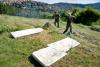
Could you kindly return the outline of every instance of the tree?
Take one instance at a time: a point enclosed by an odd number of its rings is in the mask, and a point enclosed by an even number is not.
[[[99,18],[100,20],[100,14],[98,13],[99,12],[89,7],[86,8],[80,12],[79,13],[76,18],[75,22],[77,23],[81,23],[87,25],[91,25],[93,21],[94,22],[98,20]]]
[[[0,3],[0,14],[4,14],[15,15],[16,13],[17,8],[14,7],[10,5],[6,4]]]
[[[7,5],[0,3],[0,14],[5,14],[7,12],[5,6]]]

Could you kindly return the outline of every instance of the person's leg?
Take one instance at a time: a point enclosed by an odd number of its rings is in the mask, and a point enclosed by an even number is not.
[[[57,27],[59,28],[59,20],[57,23]]]
[[[55,19],[54,24],[56,27],[56,21]]]
[[[67,25],[65,31],[64,30],[63,34],[67,32],[69,27],[69,25]]]
[[[70,33],[72,33],[72,25],[70,23]]]

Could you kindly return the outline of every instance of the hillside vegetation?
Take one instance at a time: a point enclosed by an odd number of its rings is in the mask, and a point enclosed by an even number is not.
[[[88,4],[78,4],[64,3],[59,3],[51,4],[40,2],[35,1],[31,0],[1,0],[0,3],[1,4],[5,4],[8,6],[6,7],[2,7],[7,9],[5,11],[9,11],[8,12],[7,14],[11,15],[29,17],[33,17],[37,18],[35,17],[40,18],[44,18],[44,16],[52,13],[55,11],[61,12],[59,11],[67,10],[71,9],[71,10],[75,8],[79,8],[82,9],[86,7],[91,7],[97,10],[100,10],[100,6],[99,8],[100,4],[100,3]],[[1,8],[0,6],[0,10],[1,12]],[[10,8],[8,10],[7,8]]]
[[[30,57],[32,53],[33,52],[42,48],[47,47],[47,44],[60,40],[67,37],[70,37],[77,40],[80,44],[79,46],[74,48],[69,51],[67,56],[66,56],[62,59],[58,61],[51,66],[49,67],[100,67],[100,32],[94,31],[88,28],[88,26],[85,26],[81,24],[73,24],[73,27],[75,34],[72,34],[70,35],[66,33],[65,35],[61,33],[65,30],[65,22],[60,23],[60,28],[56,28],[52,23],[52,20],[48,19],[39,19],[29,18],[19,17],[4,15],[0,15],[0,67],[41,67],[31,58]],[[32,28],[43,27],[46,22],[48,22],[52,25],[49,28],[38,34],[32,35],[27,36],[16,39],[13,39],[10,34],[10,32],[19,30]]]

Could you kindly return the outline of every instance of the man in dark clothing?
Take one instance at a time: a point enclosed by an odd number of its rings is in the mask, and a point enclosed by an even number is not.
[[[54,24],[56,27],[56,24],[59,29],[59,15],[56,11],[53,16],[54,20]]]
[[[67,23],[65,31],[64,30],[63,34],[67,32],[70,27],[70,33],[72,33],[72,27],[71,23],[74,21],[75,17],[76,16],[72,16],[76,13],[76,8],[71,14],[70,11],[67,17],[66,15],[67,21]]]

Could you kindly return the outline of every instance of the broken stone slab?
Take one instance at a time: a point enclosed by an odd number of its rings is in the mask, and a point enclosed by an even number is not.
[[[32,55],[39,63],[45,67],[47,67],[51,65],[57,61],[62,58],[66,55],[68,54],[66,53],[57,51],[57,50],[50,47],[46,47],[48,48],[44,48],[32,53]]]
[[[67,38],[61,40],[50,44],[48,44],[48,46],[53,48],[57,50],[60,50],[65,52],[71,49],[72,48],[73,48],[79,45],[80,43],[75,40],[71,38],[67,37]]]
[[[18,38],[24,36],[33,34],[38,33],[43,31],[43,29],[41,28],[34,28],[32,29],[28,29],[19,31],[11,32],[11,34],[14,38]]]
[[[59,41],[49,44],[48,43],[48,47],[46,48],[41,49],[32,53],[32,55],[39,63],[45,67],[47,67],[51,65],[66,55],[67,55],[66,51],[70,50],[71,48],[75,48],[74,47],[79,45],[80,43],[73,39],[69,38],[64,38],[66,39],[63,39]]]

